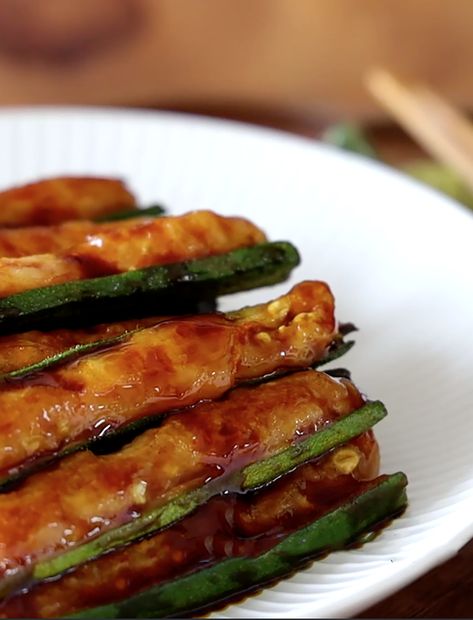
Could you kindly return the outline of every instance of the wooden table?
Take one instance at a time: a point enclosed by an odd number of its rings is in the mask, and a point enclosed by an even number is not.
[[[436,618],[473,618],[473,539],[452,559],[431,571],[407,587],[360,614],[360,618],[408,618],[413,617]],[[235,109],[231,107],[206,109],[184,108],[175,106],[171,109],[227,118],[272,127],[307,137],[316,139],[326,125],[309,117],[303,118],[279,111]],[[383,160],[395,166],[399,166],[411,160],[426,155],[402,131],[393,126],[381,126],[368,129],[369,136]]]

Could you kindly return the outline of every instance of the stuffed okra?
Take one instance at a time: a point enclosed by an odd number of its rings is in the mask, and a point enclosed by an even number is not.
[[[152,207],[148,209],[138,209],[126,212],[126,216],[121,212],[114,217],[100,223],[89,220],[70,221],[50,226],[36,226],[16,228],[0,228],[0,257],[17,258],[23,256],[61,252],[81,243],[87,242],[88,237],[100,235],[106,232],[112,232],[116,230],[126,230],[133,234],[133,230],[139,225],[150,221],[162,213],[162,209],[158,207]]]
[[[191,405],[203,399],[216,399],[239,383],[278,371],[304,367],[323,360],[339,337],[334,314],[334,299],[328,286],[321,282],[305,282],[296,286],[287,294],[271,302],[224,315],[206,315],[183,318],[170,318],[155,325],[129,334],[123,342],[80,358],[70,363],[0,385],[0,475],[5,478],[14,475],[24,467],[29,468],[37,461],[110,434],[120,428],[148,416]]]
[[[0,381],[31,374],[32,370],[44,370],[56,363],[78,357],[96,348],[104,348],[110,346],[115,341],[136,330],[151,326],[163,321],[167,317],[148,317],[140,319],[133,319],[125,321],[101,324],[81,329],[60,329],[48,331],[40,331],[36,330],[4,336],[0,336]]]
[[[84,614],[89,617],[137,617],[151,612],[154,617],[184,614],[276,578],[318,553],[337,548],[355,540],[359,535],[402,508],[405,502],[404,488],[405,480],[401,475],[374,479],[378,472],[378,446],[371,432],[367,432],[327,455],[301,467],[259,491],[243,495],[233,493],[214,497],[192,514],[157,535],[89,562],[66,574],[58,580],[36,583],[27,591],[0,604],[0,617],[49,617],[67,615],[85,609],[103,606]]]
[[[16,258],[0,258],[0,298],[27,290],[55,285],[66,282],[87,279],[140,269],[154,265],[172,264],[182,261],[220,254],[243,247],[251,246],[266,241],[263,232],[250,222],[242,218],[222,217],[208,211],[199,211],[180,216],[159,218],[115,224],[95,225],[100,230],[88,236],[84,242],[68,248],[64,253],[23,256]]]
[[[352,383],[344,379],[336,379],[314,370],[299,372],[255,387],[237,388],[220,401],[206,402],[168,417],[159,427],[147,430],[116,453],[100,456],[85,451],[65,458],[53,468],[30,477],[17,489],[0,496],[0,582],[4,593],[29,581],[54,576],[103,553],[168,526],[223,490],[251,491],[267,484],[301,464],[323,454],[368,430],[386,414],[380,403],[367,403]],[[18,538],[18,526],[23,534]]]
[[[144,217],[158,217],[163,215],[167,212],[164,206],[156,204],[147,207],[143,207],[114,212],[106,215],[93,218],[93,221],[101,223],[104,222],[111,222],[124,221]]]
[[[16,187],[0,192],[0,226],[27,226],[56,224],[63,221],[81,219],[89,219],[114,213],[118,211],[129,210],[136,207],[135,199],[122,181],[114,179],[82,177],[59,177],[39,181]]]
[[[371,428],[388,413],[380,401],[369,401],[352,382],[348,370],[316,370],[347,351],[353,343],[343,339],[354,327],[336,322],[333,295],[325,282],[304,281],[273,301],[223,314],[215,311],[217,297],[285,281],[301,259],[296,248],[287,241],[268,242],[263,231],[246,219],[200,211],[164,218],[160,206],[139,215],[135,199],[119,180],[63,177],[35,183],[0,193],[0,283],[0,617],[167,617],[189,615],[276,580],[324,553],[349,545],[401,511],[406,504],[404,473],[378,477],[379,449]]]
[[[183,613],[202,612],[237,595],[248,594],[307,565],[311,560],[363,540],[363,535],[370,539],[373,530],[379,529],[390,519],[399,515],[404,510],[407,500],[405,490],[407,480],[403,472],[381,477],[375,480],[359,484],[357,489],[347,496],[342,493],[348,489],[336,488],[340,494],[331,507],[325,504],[322,513],[315,513],[315,521],[278,539],[276,546],[270,546],[276,542],[274,538],[263,540],[263,544],[254,546],[256,553],[266,548],[265,542],[270,548],[261,555],[248,554],[235,557],[225,557],[209,567],[200,567],[198,571],[155,586],[126,599],[120,598],[117,602],[87,609],[69,617],[98,618],[161,617],[181,617]],[[87,606],[87,599],[82,598],[82,608]]]
[[[299,255],[295,247],[286,242],[273,242],[242,248],[220,255],[177,263],[134,270],[115,275],[71,282],[30,290],[0,299],[0,334],[18,333],[25,330],[89,325],[112,320],[121,320],[159,314],[188,314],[200,308],[205,307],[219,296],[248,290],[281,282],[288,278],[293,268],[299,264]]]

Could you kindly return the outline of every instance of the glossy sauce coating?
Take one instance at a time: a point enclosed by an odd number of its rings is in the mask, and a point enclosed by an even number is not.
[[[142,220],[135,220],[132,225],[121,226],[88,236],[87,240],[60,253],[25,256],[18,258],[0,258],[0,298],[27,290],[83,279],[105,276],[156,265],[175,263],[224,253],[243,247],[251,246],[265,241],[265,234],[249,221],[242,218],[220,216],[209,211],[198,211],[179,216]]]
[[[136,226],[136,220],[132,218],[128,220],[99,223],[88,220],[81,220],[65,222],[57,225],[24,227],[18,228],[0,228],[0,257],[16,258],[30,255],[59,253],[76,245],[86,242],[88,237],[118,230],[127,230]],[[155,218],[140,218],[140,222],[151,222]]]
[[[281,368],[305,367],[322,358],[336,334],[333,297],[326,284],[319,282],[304,282],[294,287],[290,293],[270,303],[229,315],[205,315],[182,319],[170,319],[131,335],[127,342],[85,356],[66,365],[0,386],[0,475],[9,475],[33,459],[59,451],[69,444],[100,436],[145,416],[191,405],[203,399],[215,399],[245,379],[256,378]]]
[[[60,461],[56,467],[29,477],[19,489],[0,496],[0,575],[13,575],[21,568],[76,546],[118,526],[127,523],[183,494],[263,458],[277,453],[363,405],[363,398],[352,383],[344,379],[339,380],[310,369],[256,387],[238,388],[221,401],[206,402],[170,417],[158,428],[146,431],[117,453],[101,456],[86,452],[77,453]]]
[[[235,494],[213,498],[192,515],[153,537],[88,563],[54,582],[39,584],[25,594],[16,596],[0,605],[0,617],[51,617],[71,614],[82,609],[117,601],[165,581],[211,565],[231,557],[253,557],[264,553],[293,531],[309,523],[348,500],[353,493],[361,491],[367,485],[360,481],[373,479],[377,475],[379,462],[378,447],[372,432],[368,432],[325,457],[299,468],[260,492],[243,496]],[[342,450],[342,462],[346,461],[346,452],[352,453],[351,470],[340,469],[338,464]]]
[[[128,209],[132,209],[136,206],[135,199],[122,181],[115,179],[80,177],[57,177],[12,188],[0,193],[0,226],[28,226],[56,224],[67,220],[90,219]]]
[[[46,332],[40,331],[32,331],[0,337],[0,374],[8,373],[15,370],[23,368],[65,351],[75,345],[91,343],[112,338],[140,328],[149,327],[163,321],[166,317],[151,317],[140,319],[135,319],[119,322],[98,325],[85,329],[59,329]]]

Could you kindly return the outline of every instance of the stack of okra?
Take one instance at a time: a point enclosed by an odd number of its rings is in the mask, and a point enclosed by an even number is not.
[[[115,179],[57,178],[5,191],[0,196],[0,617],[163,617],[188,615],[285,576],[315,557],[351,544],[405,508],[405,474],[378,475],[379,450],[371,428],[387,414],[382,402],[366,400],[344,370],[318,370],[350,349],[349,325],[339,324],[334,315],[334,297],[325,282],[304,280],[273,301],[223,314],[216,310],[218,297],[285,281],[301,259],[291,242],[272,242],[249,220],[201,211],[170,217],[158,207],[140,210],[128,189]]]

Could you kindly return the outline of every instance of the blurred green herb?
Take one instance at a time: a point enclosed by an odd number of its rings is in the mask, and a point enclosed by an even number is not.
[[[361,154],[376,159],[378,158],[376,151],[369,141],[366,135],[360,126],[350,123],[341,123],[331,126],[326,130],[322,136],[322,140],[339,147],[345,150]]]
[[[463,204],[473,209],[473,195],[456,173],[446,167],[431,160],[426,159],[416,161],[409,163],[402,167],[404,171],[421,181],[435,188]]]

